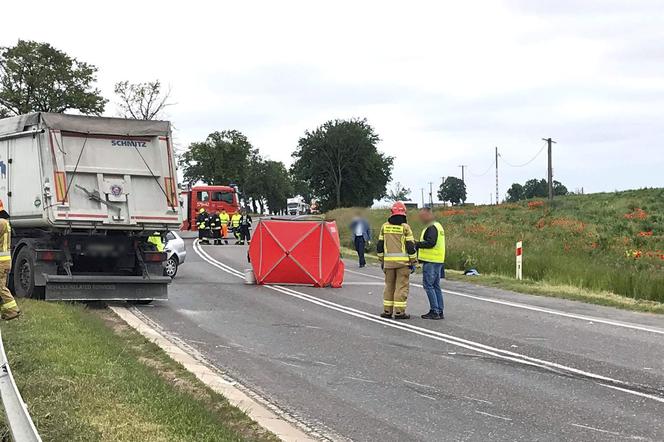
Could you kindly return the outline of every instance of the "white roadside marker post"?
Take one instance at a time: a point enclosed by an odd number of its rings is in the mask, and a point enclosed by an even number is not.
[[[518,241],[516,244],[516,279],[518,280],[522,280],[522,241]]]

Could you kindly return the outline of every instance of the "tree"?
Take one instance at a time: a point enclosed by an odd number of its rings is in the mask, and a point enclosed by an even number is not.
[[[568,194],[569,193],[567,188],[561,182],[554,180],[553,183],[553,187],[554,195],[557,196],[563,196]]]
[[[459,178],[450,176],[446,178],[439,188],[437,195],[441,201],[449,201],[451,204],[456,205],[466,200],[467,195],[465,183]]]
[[[19,40],[15,47],[0,47],[0,109],[4,108],[5,112],[17,115],[33,112],[62,112],[73,109],[85,114],[100,115],[103,111],[107,101],[100,95],[100,91],[92,86],[96,80],[97,67],[77,60],[47,44],[31,41]]]
[[[391,202],[402,201],[408,200],[411,193],[410,189],[402,186],[400,182],[397,182],[393,184],[392,188],[388,190],[386,199]]]
[[[184,180],[190,184],[202,181],[211,185],[227,185],[231,183],[239,184],[241,190],[248,180],[250,160],[257,153],[245,135],[236,130],[227,130],[211,133],[204,142],[193,142],[180,158],[179,163],[182,168]]]
[[[120,110],[120,115],[125,118],[132,119],[150,120],[157,119],[165,108],[171,105],[168,101],[170,94],[170,90],[163,91],[159,80],[142,83],[130,83],[126,81],[119,82],[115,84],[114,92],[120,100],[119,106]]]
[[[378,151],[377,146],[379,137],[365,119],[329,121],[312,131],[306,131],[304,136],[299,140],[298,147],[292,156],[296,159],[291,170],[295,178],[304,182],[326,210],[341,207],[371,205],[375,199],[382,199],[386,194],[386,185],[390,181],[393,164],[393,158]]]
[[[543,179],[539,180],[535,179],[531,179],[525,182],[523,187],[524,193],[524,198],[529,199],[537,197],[543,198],[548,196],[548,186],[547,181]]]
[[[506,202],[516,202],[524,199],[524,188],[521,184],[517,183],[513,183],[509,190],[508,188]]]
[[[287,206],[287,200],[293,191],[288,171],[283,163],[278,161],[268,160],[264,162],[263,175],[261,178],[261,182],[264,188],[264,198],[271,213],[275,214],[285,210]]]

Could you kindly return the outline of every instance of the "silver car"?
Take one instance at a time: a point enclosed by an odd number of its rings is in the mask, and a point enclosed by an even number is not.
[[[164,275],[173,278],[176,276],[179,266],[185,261],[187,252],[183,239],[176,233],[170,230],[166,235],[166,243],[164,251],[167,253],[167,260],[163,262],[164,268]]]

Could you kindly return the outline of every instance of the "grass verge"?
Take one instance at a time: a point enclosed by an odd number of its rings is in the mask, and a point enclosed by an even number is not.
[[[277,441],[276,437],[254,422],[240,410],[230,405],[225,398],[209,389],[157,347],[145,339],[107,309],[88,308],[84,305],[49,303],[22,299],[20,304],[24,314],[22,318],[2,325],[2,334],[9,360],[18,386],[43,439],[50,441],[180,441],[188,440],[207,441]],[[1,432],[7,437],[7,429],[3,421]]]
[[[503,289],[525,294],[552,297],[577,301],[635,311],[653,313],[664,314],[664,304],[654,301],[635,299],[604,291],[589,291],[574,286],[554,284],[526,279],[521,281],[501,275],[484,275],[469,277],[464,275],[462,271],[446,269],[446,279],[464,282],[489,287]],[[342,247],[342,256],[351,259],[356,258],[356,252],[350,248]],[[366,260],[377,262],[377,256],[367,253]]]

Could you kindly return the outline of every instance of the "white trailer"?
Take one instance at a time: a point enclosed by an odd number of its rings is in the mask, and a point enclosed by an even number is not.
[[[0,195],[10,216],[13,240],[11,284],[17,296],[62,300],[134,300],[142,302],[166,298],[169,278],[163,275],[162,262],[166,256],[146,240],[150,235],[180,228],[181,216],[178,199],[176,165],[168,122],[131,120],[46,113],[34,113],[0,120]]]

